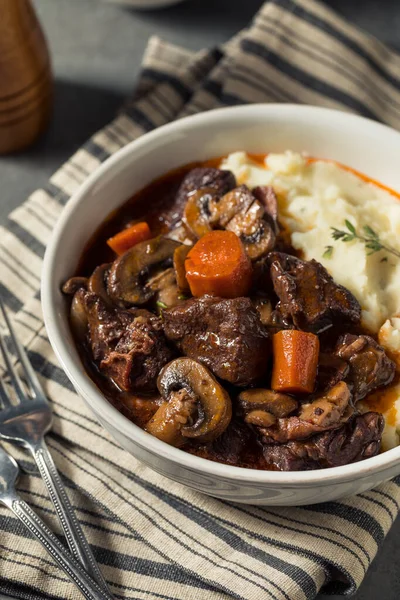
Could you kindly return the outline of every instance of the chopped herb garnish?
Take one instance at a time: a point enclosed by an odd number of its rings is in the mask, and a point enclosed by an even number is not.
[[[353,224],[349,221],[345,219],[345,223],[347,230],[340,230],[331,226],[332,234],[332,238],[337,241],[338,240],[345,242],[350,242],[356,239],[362,241],[365,245],[366,249],[368,249],[367,255],[371,255],[382,250],[384,250],[400,259],[400,252],[394,248],[381,242],[378,234],[371,227],[367,225],[363,227],[364,234],[358,233]]]
[[[156,303],[158,307],[162,308],[163,309],[167,309],[168,307],[165,303],[161,301],[157,301]]]
[[[323,258],[327,258],[328,259],[332,257],[334,247],[330,245],[327,246],[325,246],[325,250],[323,254]]]
[[[178,299],[181,300],[188,300],[189,298],[190,297],[182,293],[181,292],[178,296]]]

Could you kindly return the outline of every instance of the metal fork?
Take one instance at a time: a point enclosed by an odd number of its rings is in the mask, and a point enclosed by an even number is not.
[[[0,379],[0,425],[0,438],[15,442],[29,450],[34,458],[63,528],[68,545],[74,557],[81,562],[87,572],[104,590],[108,590],[107,584],[98,566],[71,505],[53,460],[44,440],[44,436],[52,426],[52,413],[51,408],[27,356],[15,333],[3,303],[0,297],[0,308],[18,359],[22,367],[25,386],[20,378],[16,369],[2,333],[0,331],[0,347],[8,374],[15,392],[16,402],[14,403],[4,384]]]
[[[16,493],[15,486],[19,472],[19,468],[15,460],[0,447],[0,503],[10,508],[31,533],[35,535],[53,558],[71,579],[87,600],[112,600],[111,594],[102,588],[89,576],[80,563],[73,558],[38,516]]]

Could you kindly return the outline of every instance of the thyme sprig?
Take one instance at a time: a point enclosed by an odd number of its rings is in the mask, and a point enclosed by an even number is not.
[[[379,235],[368,225],[363,226],[363,233],[359,233],[351,222],[345,219],[345,225],[348,230],[341,230],[331,226],[332,234],[331,232],[332,237],[335,241],[350,242],[356,239],[362,241],[365,245],[366,249],[368,249],[367,255],[371,255],[382,250],[383,250],[399,258],[400,258],[400,252],[394,248],[381,242]]]

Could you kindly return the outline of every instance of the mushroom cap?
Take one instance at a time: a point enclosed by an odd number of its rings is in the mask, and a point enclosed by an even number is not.
[[[257,388],[253,388],[244,391],[240,393],[237,400],[240,408],[246,415],[253,411],[265,411],[279,418],[285,417],[294,411],[297,407],[298,403],[293,397],[267,389]]]
[[[262,410],[253,410],[247,414],[244,420],[248,424],[254,425],[258,427],[268,428],[276,423],[276,417],[270,413],[266,411]]]
[[[171,393],[183,388],[196,400],[197,420],[191,425],[185,425],[181,430],[182,435],[187,438],[194,438],[198,441],[212,441],[226,429],[232,417],[232,406],[230,396],[205,366],[194,360],[186,357],[182,357],[172,361],[162,369],[157,381],[157,387],[162,396],[167,399]]]
[[[173,257],[173,264],[175,272],[176,280],[178,287],[181,291],[186,293],[190,293],[190,287],[186,278],[185,261],[188,254],[192,247],[192,245],[187,245],[183,244],[175,249]]]
[[[85,302],[85,290],[82,287],[75,292],[72,300],[70,310],[70,322],[73,333],[77,342],[81,343],[85,342],[88,329],[88,319]]]
[[[149,301],[155,292],[146,282],[146,277],[158,267],[162,267],[171,266],[173,254],[180,243],[163,236],[157,237],[137,244],[115,260],[111,266],[108,278],[108,293],[112,300],[117,303],[121,302],[125,304],[136,305],[142,305]]]
[[[61,289],[64,294],[70,295],[74,295],[80,288],[87,289],[88,280],[87,277],[75,276],[67,280],[63,285]]]
[[[209,222],[210,217],[209,206],[210,202],[214,199],[216,199],[216,192],[211,188],[200,188],[190,193],[184,209],[183,218],[183,223],[192,234],[198,238],[199,238],[211,230],[211,226]]]
[[[107,275],[111,265],[111,263],[106,263],[96,267],[88,281],[88,290],[93,293],[101,297],[106,304],[110,304],[110,298],[107,291],[106,282]]]

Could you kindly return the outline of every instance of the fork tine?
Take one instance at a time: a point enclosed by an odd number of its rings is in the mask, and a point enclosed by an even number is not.
[[[12,362],[11,355],[6,345],[4,338],[2,334],[0,334],[0,347],[8,373],[10,377],[13,386],[20,402],[23,402],[26,396],[24,392],[20,378]]]
[[[0,403],[4,409],[13,406],[11,399],[0,377]]]
[[[3,313],[4,320],[7,326],[18,358],[25,372],[25,376],[33,394],[33,396],[38,397],[40,396],[46,398],[33,368],[23,347],[16,336],[14,328],[8,315],[1,297],[0,298],[0,308],[2,315]]]

